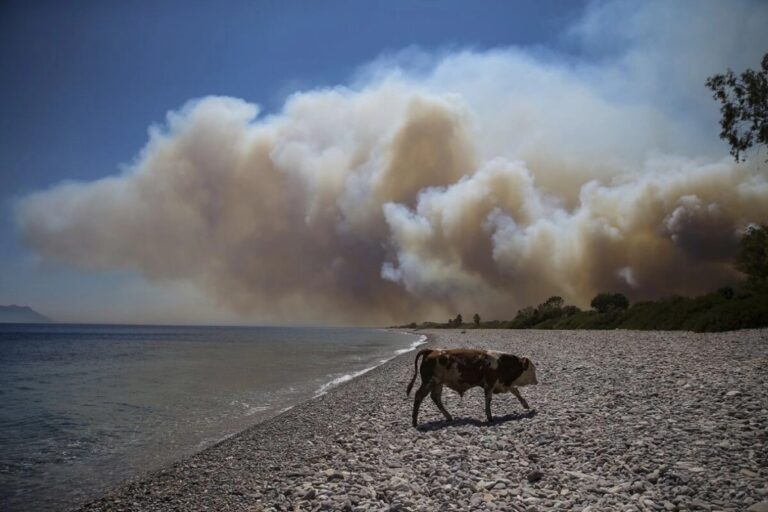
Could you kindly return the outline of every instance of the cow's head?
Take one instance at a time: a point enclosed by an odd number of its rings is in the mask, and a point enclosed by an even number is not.
[[[523,373],[515,380],[514,385],[517,386],[534,385],[538,384],[536,373],[536,369],[534,363],[529,359],[525,357],[522,357],[521,360],[523,367]]]

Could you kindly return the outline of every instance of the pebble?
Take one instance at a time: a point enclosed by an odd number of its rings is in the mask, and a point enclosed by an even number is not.
[[[543,477],[544,476],[542,472],[540,471],[533,471],[529,473],[528,472],[527,478],[528,482],[533,483],[540,481]]]
[[[469,390],[462,398],[446,389],[442,400],[455,421],[447,423],[428,397],[421,406],[420,429],[410,427],[412,400],[404,389],[412,376],[414,351],[396,358],[366,374],[190,457],[110,491],[103,497],[82,506],[81,511],[249,510],[273,512],[335,510],[357,511],[500,510],[666,511],[693,510],[768,512],[768,459],[768,373],[763,369],[768,356],[768,329],[709,334],[643,331],[536,331],[472,330],[463,336],[452,330],[428,331],[434,347],[474,346],[528,356],[537,364],[540,385],[520,389],[534,411],[525,414],[514,395],[494,395],[492,405],[496,422],[486,425],[482,390]]]

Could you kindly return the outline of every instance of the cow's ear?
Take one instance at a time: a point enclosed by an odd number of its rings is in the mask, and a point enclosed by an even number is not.
[[[530,365],[530,360],[527,358],[522,358],[523,366],[523,370],[528,370]]]

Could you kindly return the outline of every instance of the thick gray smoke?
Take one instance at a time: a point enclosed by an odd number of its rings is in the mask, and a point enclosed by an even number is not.
[[[25,197],[18,206],[18,221],[24,242],[44,257],[89,269],[130,269],[155,282],[191,282],[242,316],[261,320],[372,323],[448,318],[458,312],[510,319],[518,309],[556,294],[583,307],[599,291],[622,291],[633,299],[708,291],[738,277],[731,264],[740,231],[751,222],[768,222],[768,171],[761,154],[744,164],[735,164],[717,138],[717,107],[702,83],[709,74],[757,65],[768,44],[768,8],[761,2],[608,4],[592,8],[567,37],[591,54],[584,60],[519,49],[456,53],[432,58],[427,71],[408,71],[400,56],[371,63],[350,86],[293,94],[278,114],[260,117],[258,106],[239,99],[208,96],[169,114],[165,129],[151,129],[149,142],[132,168],[123,174],[88,183],[67,183]]]

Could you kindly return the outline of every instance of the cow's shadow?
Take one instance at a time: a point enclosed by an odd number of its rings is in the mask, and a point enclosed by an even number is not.
[[[450,428],[466,426],[472,426],[484,428],[494,428],[508,422],[532,418],[537,415],[537,411],[533,409],[525,412],[513,413],[502,416],[494,416],[493,422],[489,423],[485,420],[470,417],[460,418],[455,418],[451,421],[443,420],[434,420],[420,424],[417,429],[421,431],[431,431],[440,430],[446,428]]]

